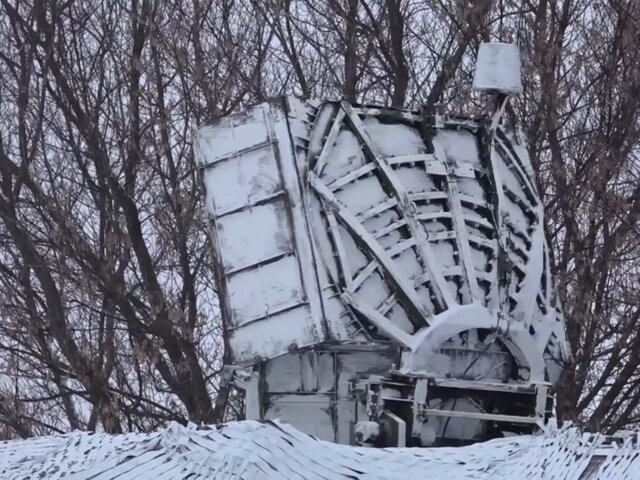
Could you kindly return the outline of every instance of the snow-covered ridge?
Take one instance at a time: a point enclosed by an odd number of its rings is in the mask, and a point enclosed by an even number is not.
[[[458,448],[428,448],[376,449],[347,446],[321,441],[278,422],[244,421],[209,427],[183,427],[175,423],[163,430],[149,434],[134,433],[118,435],[79,433],[4,442],[0,443],[0,479],[136,479],[171,480],[190,479],[417,479],[422,478],[456,480],[507,479],[638,479],[640,472],[640,449],[631,437],[617,445],[607,442],[604,436],[580,434],[575,428],[545,431],[540,435],[505,438]]]

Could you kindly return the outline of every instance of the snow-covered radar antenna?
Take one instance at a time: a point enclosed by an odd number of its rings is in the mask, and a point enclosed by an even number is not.
[[[484,118],[475,119],[335,101],[279,98],[224,118],[199,130],[195,147],[206,188],[220,304],[230,351],[229,377],[243,401],[246,419],[279,419],[320,438],[338,442],[385,446],[461,444],[503,435],[530,432],[551,415],[554,388],[567,353],[563,318],[557,306],[543,226],[543,209],[525,144],[501,118],[509,96],[521,91],[518,49],[508,44],[482,44],[474,82],[476,90],[497,95],[497,107]]]

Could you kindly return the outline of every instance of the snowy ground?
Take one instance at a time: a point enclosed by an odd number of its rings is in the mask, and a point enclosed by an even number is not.
[[[502,439],[460,448],[372,449],[339,445],[320,441],[281,423],[247,421],[200,429],[187,428],[174,424],[165,430],[149,434],[112,435],[79,433],[0,443],[0,479],[151,479],[156,480],[179,479],[412,479],[480,480],[485,479],[640,479],[640,450],[630,439],[617,446],[605,443],[605,438],[583,436],[573,429],[565,429],[534,436],[526,436]]]

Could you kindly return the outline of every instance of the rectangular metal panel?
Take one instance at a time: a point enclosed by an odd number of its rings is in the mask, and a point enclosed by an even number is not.
[[[289,354],[271,360],[264,363],[265,391],[273,393],[316,392],[327,393],[333,391],[335,384],[335,363],[334,354],[330,352],[307,351],[297,354]]]
[[[352,440],[352,430],[358,418],[357,408],[365,406],[354,393],[355,383],[370,375],[385,375],[393,366],[397,351],[395,346],[362,346],[321,347],[317,350],[288,354],[263,362],[260,367],[261,387],[263,402],[262,419],[279,419],[284,422],[289,422],[304,431],[324,439],[349,444]]]
[[[319,343],[325,339],[320,301],[321,293],[317,283],[310,236],[305,221],[297,172],[295,154],[292,150],[288,123],[284,109],[274,104],[263,104],[248,111],[226,117],[212,126],[200,129],[197,136],[196,157],[202,169],[207,193],[207,205],[212,223],[212,235],[218,267],[218,280],[222,307],[229,317],[226,324],[233,363],[252,363],[261,358],[272,358],[297,348]]]
[[[285,423],[295,425],[298,430],[326,441],[335,441],[334,426],[332,411],[333,408],[331,395],[314,394],[306,395],[291,394],[289,395],[270,395],[268,401],[269,407],[265,414],[264,418],[273,420],[277,419]]]
[[[286,213],[286,208],[283,201],[276,201],[252,207],[218,219],[218,225],[222,257],[227,271],[233,271],[250,267],[261,262],[265,262],[292,251],[294,247],[290,231],[290,223]]]

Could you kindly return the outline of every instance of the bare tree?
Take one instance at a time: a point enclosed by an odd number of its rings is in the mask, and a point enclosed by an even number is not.
[[[242,107],[286,93],[415,108],[442,102],[448,110],[477,115],[482,105],[470,89],[474,55],[480,41],[518,41],[522,51],[524,93],[513,105],[527,136],[547,208],[547,233],[576,361],[568,368],[558,405],[559,416],[610,431],[639,424],[640,297],[638,275],[640,194],[638,169],[640,64],[636,47],[639,8],[633,0],[488,1],[392,0],[202,0],[83,2],[0,0],[0,353],[0,434],[3,438],[74,429],[149,430],[168,421],[218,422],[224,418],[228,392],[218,384],[226,345],[221,332],[224,319],[216,300],[216,271],[210,253],[199,178],[193,160],[189,135],[195,127]]]

